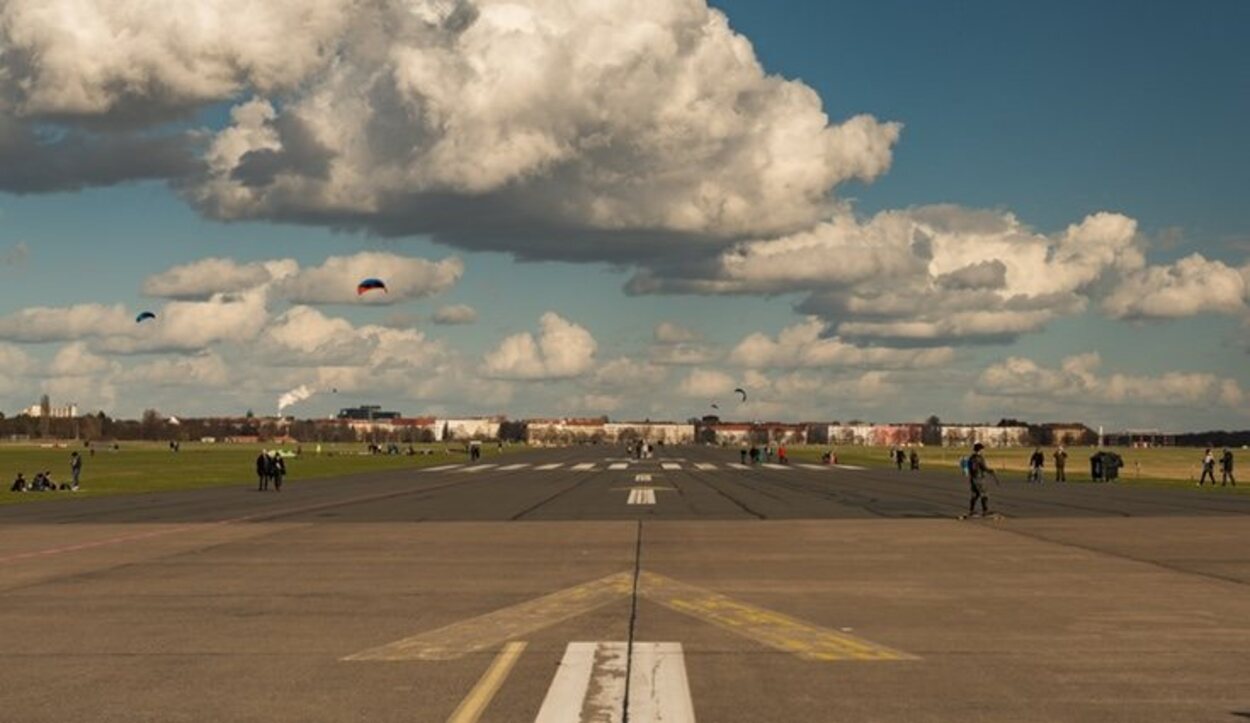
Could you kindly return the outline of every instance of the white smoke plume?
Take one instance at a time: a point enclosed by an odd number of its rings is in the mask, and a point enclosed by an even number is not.
[[[277,409],[279,417],[285,408],[302,401],[306,400],[315,394],[315,390],[310,388],[306,385],[302,385],[294,389],[279,396]]]

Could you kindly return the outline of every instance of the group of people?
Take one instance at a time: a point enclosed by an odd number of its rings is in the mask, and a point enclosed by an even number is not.
[[[1038,446],[1029,458],[1027,482],[1039,484],[1043,483],[1043,469],[1045,465],[1045,455]],[[1066,482],[1066,464],[1068,455],[1063,445],[1059,445],[1052,454],[1055,468],[1055,482]]]
[[[891,461],[895,463],[898,470],[903,470],[905,464],[908,464],[910,469],[915,471],[920,469],[920,458],[917,449],[912,448],[909,453],[901,447],[895,446],[890,449],[889,453]]]
[[[256,460],[256,471],[258,478],[258,491],[267,491],[271,482],[275,491],[281,492],[283,479],[286,474],[286,466],[282,455],[276,451],[270,452],[261,451]]]
[[[654,447],[650,442],[640,439],[630,442],[628,447],[631,458],[638,460],[648,459],[652,457],[654,453]]]
[[[62,490],[67,491],[78,491],[80,487],[80,481],[82,469],[82,456],[75,450],[71,453],[70,466],[71,482],[57,484],[52,478],[52,470],[38,471],[33,479],[27,480],[22,472],[18,473],[10,488],[10,492],[38,492]]]
[[[772,463],[775,456],[778,464],[788,464],[788,458],[786,449],[784,445],[775,446],[771,444],[766,445],[762,448],[753,444],[749,447],[743,446],[740,450],[741,464],[758,464],[762,462]]]
[[[1234,456],[1230,449],[1225,447],[1218,461],[1222,475],[1221,486],[1231,485],[1236,487],[1236,483],[1233,471],[1234,467]],[[1209,478],[1213,487],[1215,484],[1215,471],[1216,459],[1211,448],[1206,448],[1202,463],[1202,473],[1197,485],[1202,486]]]

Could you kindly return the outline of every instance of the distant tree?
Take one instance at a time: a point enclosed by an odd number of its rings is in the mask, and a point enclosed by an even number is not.
[[[942,424],[940,418],[936,415],[930,415],[926,420],[922,432],[922,443],[927,446],[937,446],[941,444],[942,440]]]

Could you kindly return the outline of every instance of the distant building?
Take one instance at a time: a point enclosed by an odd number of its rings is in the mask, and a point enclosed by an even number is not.
[[[441,441],[491,440],[498,439],[500,427],[505,418],[499,417],[481,418],[441,419],[436,421],[442,427]]]
[[[608,423],[604,425],[605,440],[612,443],[639,440],[670,445],[694,443],[695,437],[695,426],[690,423],[655,422],[644,421],[642,422],[628,422]]]
[[[48,418],[57,419],[74,418],[78,416],[78,407],[74,404],[60,406],[48,405]],[[40,418],[44,416],[44,404],[40,403],[21,410],[20,414],[24,414],[34,418]]]
[[[539,446],[559,446],[575,444],[595,444],[604,442],[607,438],[605,418],[595,418],[593,419],[546,419],[528,420],[526,427],[526,439],[528,443]]]
[[[391,411],[384,411],[379,405],[365,405],[363,406],[341,409],[336,418],[342,420],[367,421],[388,420],[397,419],[402,417],[402,413]]]
[[[1175,445],[1175,435],[1166,434],[1156,429],[1132,429],[1103,434],[1102,442],[1104,446],[1145,448]]]

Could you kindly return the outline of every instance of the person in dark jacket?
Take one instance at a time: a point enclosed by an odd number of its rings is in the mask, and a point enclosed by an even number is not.
[[[1234,463],[1234,459],[1233,454],[1230,449],[1225,448],[1220,459],[1220,463],[1222,474],[1222,481],[1221,486],[1228,484],[1236,486],[1235,478],[1233,473]]]
[[[275,491],[280,492],[281,490],[283,479],[286,473],[285,461],[280,454],[275,453],[272,459],[273,466],[272,475]]]
[[[269,468],[269,459],[263,450],[258,456],[255,463],[258,480],[258,491],[264,491],[268,489],[269,477],[270,473]]]

